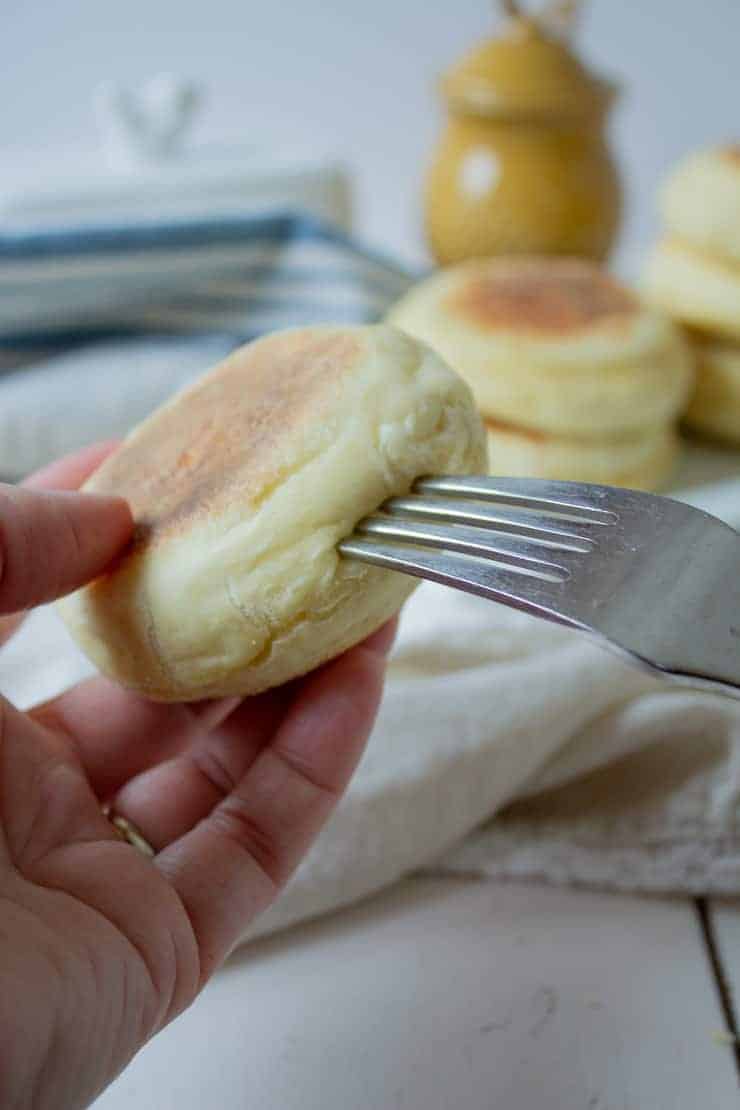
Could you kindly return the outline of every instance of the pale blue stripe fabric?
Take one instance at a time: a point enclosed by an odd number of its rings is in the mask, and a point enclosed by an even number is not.
[[[153,226],[0,234],[0,347],[8,357],[9,352],[68,347],[90,338],[156,333],[179,334],[211,332],[227,333],[239,339],[274,328],[324,321],[359,323],[377,319],[407,286],[411,276],[400,267],[349,240],[343,233],[309,216],[290,213]]]
[[[0,235],[0,476],[16,477],[90,440],[121,434],[172,393],[240,343],[275,329],[326,322],[349,324],[377,321],[409,285],[412,275],[311,216],[282,214],[141,227],[101,228]]]

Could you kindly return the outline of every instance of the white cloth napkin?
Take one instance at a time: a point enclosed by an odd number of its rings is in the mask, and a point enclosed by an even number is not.
[[[263,934],[358,899],[412,871],[460,872],[657,891],[740,893],[740,704],[719,697],[678,691],[643,675],[583,636],[441,587],[423,584],[407,605],[380,715],[364,759],[346,797],[285,894],[248,935]],[[0,657],[0,689],[20,706],[49,697],[90,671],[50,609],[36,612]],[[740,482],[707,487],[692,499],[736,522],[740,519]]]

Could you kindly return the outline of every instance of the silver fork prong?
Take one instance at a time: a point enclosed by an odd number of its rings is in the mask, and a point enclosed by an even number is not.
[[[475,525],[500,532],[526,536],[534,540],[555,542],[557,546],[588,553],[599,538],[599,532],[590,525],[572,521],[565,521],[535,513],[522,513],[504,506],[499,507],[471,500],[452,500],[441,497],[429,497],[412,494],[404,497],[393,498],[381,506],[383,512],[404,517],[420,517],[459,524]]]
[[[522,568],[537,571],[542,570],[560,580],[565,580],[569,575],[566,554],[563,550],[556,552],[526,538],[501,534],[485,529],[454,525],[440,525],[426,522],[408,521],[392,517],[375,515],[365,519],[357,526],[356,533],[381,537],[385,539],[426,546],[445,551],[456,551],[473,556],[491,559]],[[560,562],[551,561],[559,556]]]
[[[438,495],[477,499],[515,507],[574,516],[578,519],[591,524],[615,524],[619,516],[609,506],[610,495],[614,492],[607,487],[595,486],[585,487],[581,484],[568,482],[516,479],[456,476],[419,479],[415,484],[414,492],[430,495]]]
[[[475,558],[467,555],[387,541],[375,536],[362,537],[354,534],[339,544],[339,551],[344,556],[360,559],[366,563],[433,581],[512,606],[575,627],[583,627],[578,620],[568,616],[562,602],[564,585],[562,573],[549,573],[545,567],[538,570],[502,565],[490,559]]]
[[[340,554],[495,600],[556,622],[587,631],[641,667],[690,687],[721,690],[740,700],[740,535],[726,524],[679,501],[636,491],[541,480],[439,477],[421,480],[407,497],[393,498],[339,546]]]

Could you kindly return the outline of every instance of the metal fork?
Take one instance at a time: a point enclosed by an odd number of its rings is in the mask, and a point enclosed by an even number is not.
[[[715,689],[740,699],[740,534],[709,514],[665,497],[595,485],[538,480],[473,477],[435,477],[418,480],[409,496],[392,498],[339,545],[343,555],[471,592],[593,635],[644,668],[688,686]]]

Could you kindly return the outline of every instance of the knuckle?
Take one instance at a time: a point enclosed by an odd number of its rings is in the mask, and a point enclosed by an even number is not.
[[[66,508],[55,506],[54,521],[54,539],[55,557],[47,568],[47,575],[52,576],[52,582],[47,581],[47,590],[53,596],[63,595],[69,587],[69,568],[74,568],[78,565],[83,549],[78,525],[71,513]]]
[[[290,748],[276,745],[271,748],[275,758],[279,760],[287,771],[301,781],[304,787],[309,787],[316,795],[318,799],[333,803],[337,801],[342,791],[335,784],[327,781],[318,775],[314,762],[309,758]]]
[[[74,565],[83,557],[84,545],[78,522],[72,512],[66,509],[60,515],[59,525],[64,543],[64,550],[68,552],[69,561]]]
[[[6,535],[6,527],[3,519],[2,504],[2,499],[0,496],[0,597],[2,594],[7,576]]]
[[[22,607],[15,604],[19,596],[24,598],[29,589],[36,548],[33,518],[25,512],[22,492],[1,490],[0,495],[0,613]],[[35,600],[31,597],[30,604]]]
[[[274,888],[280,887],[288,877],[289,871],[274,835],[255,817],[248,804],[236,795],[229,795],[212,813],[211,818],[220,834],[246,852]]]
[[[219,796],[225,797],[236,788],[237,782],[222,759],[218,757],[216,753],[206,748],[202,748],[194,751],[191,756],[195,769],[208,786],[212,790]]]
[[[10,524],[11,516],[14,512],[14,504],[11,498],[4,492],[0,492],[0,598],[5,589],[10,575],[9,562],[9,556],[11,539],[10,532]]]

